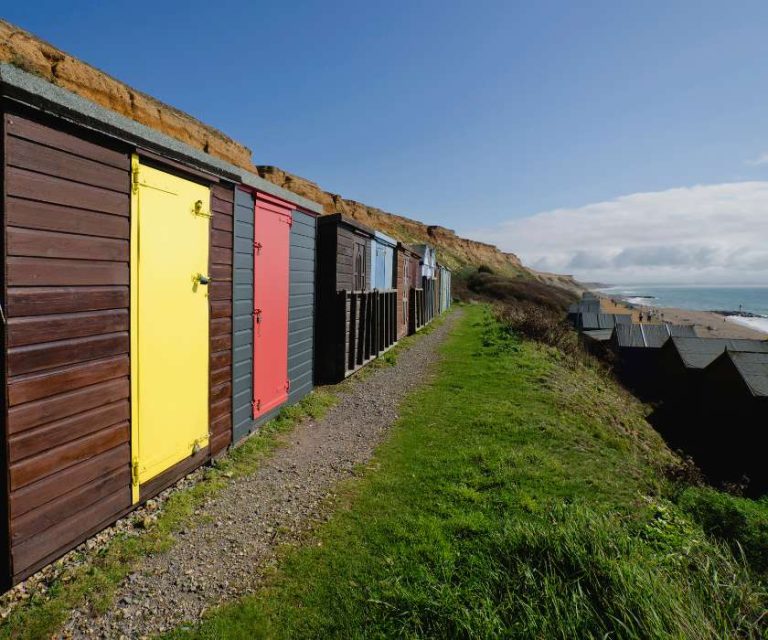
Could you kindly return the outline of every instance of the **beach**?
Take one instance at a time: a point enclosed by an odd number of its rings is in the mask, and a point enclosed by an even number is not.
[[[743,339],[756,339],[763,340],[768,339],[768,333],[762,332],[753,327],[747,326],[746,321],[753,320],[749,318],[742,318],[734,316],[724,316],[715,312],[683,309],[651,307],[639,305],[634,305],[635,309],[641,310],[644,316],[647,312],[652,312],[658,316],[663,313],[663,320],[673,324],[694,325],[699,336],[704,337]]]

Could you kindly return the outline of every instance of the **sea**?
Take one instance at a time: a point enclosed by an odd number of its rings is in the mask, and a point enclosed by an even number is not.
[[[743,286],[721,285],[682,285],[636,284],[634,285],[617,285],[600,289],[605,294],[623,299],[630,303],[651,306],[707,311],[728,311],[733,313],[728,320],[768,333],[768,285],[747,285]],[[739,316],[737,312],[751,314],[752,317]]]

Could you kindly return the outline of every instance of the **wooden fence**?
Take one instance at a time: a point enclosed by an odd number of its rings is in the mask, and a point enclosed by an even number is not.
[[[408,309],[409,313],[408,324],[408,331],[409,335],[415,333],[426,323],[425,318],[425,293],[423,289],[410,288],[409,293],[409,302]]]
[[[397,340],[397,290],[351,291],[342,290],[337,293],[340,334],[337,352],[338,361],[336,369],[340,378],[346,377],[375,358],[395,344]]]

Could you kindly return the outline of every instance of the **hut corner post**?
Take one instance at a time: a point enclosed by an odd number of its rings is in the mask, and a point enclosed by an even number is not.
[[[5,240],[6,218],[5,186],[6,182],[5,143],[5,109],[0,105],[0,170],[2,174],[0,181],[0,227],[3,231],[0,235],[0,303],[2,310],[0,317],[0,342],[2,346],[2,353],[0,357],[0,382],[3,388],[0,410],[1,414],[0,425],[0,456],[2,456],[2,473],[0,473],[0,491],[2,495],[0,502],[0,552],[2,559],[0,566],[0,593],[5,591],[11,587],[10,525],[9,518],[9,474],[7,424],[7,377],[6,372],[7,356],[6,320],[7,316],[5,267],[6,263],[6,244]]]

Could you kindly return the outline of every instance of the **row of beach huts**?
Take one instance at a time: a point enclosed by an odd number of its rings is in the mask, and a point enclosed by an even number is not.
[[[338,382],[425,325],[451,305],[451,274],[428,245],[407,245],[340,214],[323,215],[321,206],[233,165],[9,65],[0,65],[2,244],[0,304],[3,347],[2,470],[0,477],[0,587],[8,589],[249,435],[284,406],[304,398],[316,384]]]
[[[652,403],[655,408],[650,420],[672,445],[690,455],[712,479],[745,484],[749,493],[756,495],[768,491],[768,469],[762,455],[765,419],[768,414],[768,340],[715,338],[698,336],[693,326],[653,322],[638,322],[638,311],[628,308],[623,312],[616,308],[607,313],[603,307],[613,303],[586,292],[581,301],[569,308],[569,319],[578,330],[587,349],[596,355],[609,358],[623,382],[643,399]]]

